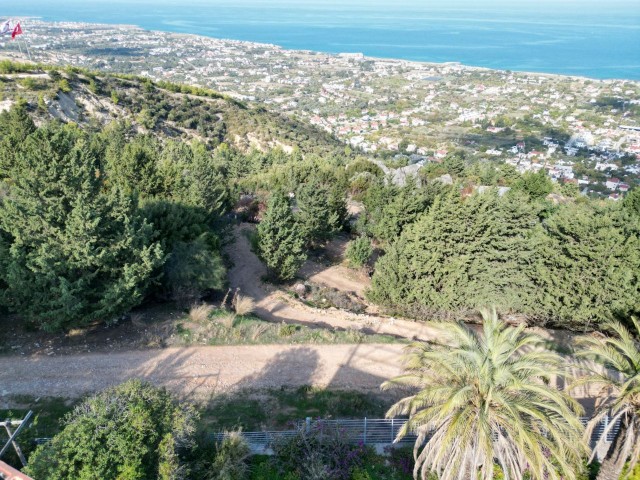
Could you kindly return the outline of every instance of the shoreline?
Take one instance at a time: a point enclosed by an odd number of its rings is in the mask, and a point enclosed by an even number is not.
[[[248,46],[276,48],[284,52],[290,52],[320,54],[336,57],[344,55],[361,55],[364,61],[398,62],[439,67],[456,66],[471,71],[483,71],[505,73],[509,72],[523,75],[534,76],[603,82],[629,82],[640,83],[640,79],[610,77],[606,78],[591,77],[586,75],[581,75],[509,69],[505,68],[496,68],[466,64],[455,60],[443,62],[416,60],[393,57],[379,57],[365,54],[361,52],[335,52],[295,48],[288,48],[278,44],[211,36],[197,33],[187,33],[168,30],[148,29],[138,25],[130,24],[65,21],[53,21],[45,20],[41,17],[24,16],[20,17],[20,21],[33,20],[45,26],[58,26],[65,25],[97,28],[116,27],[120,29],[127,29],[154,34],[173,35],[181,37],[204,38],[217,41],[234,42]],[[24,29],[27,34],[28,29]]]

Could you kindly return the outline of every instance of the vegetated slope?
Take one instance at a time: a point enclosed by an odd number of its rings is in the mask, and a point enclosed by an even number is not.
[[[0,81],[3,86],[0,122],[0,307],[46,330],[61,330],[103,321],[109,324],[147,300],[171,300],[186,306],[224,287],[225,268],[220,253],[230,212],[243,193],[260,187],[269,192],[279,184],[283,191],[301,191],[300,198],[315,207],[320,201],[342,224],[346,190],[344,174],[345,147],[324,133],[258,108],[251,108],[219,93],[194,87],[152,82],[145,79],[95,74],[89,71],[0,62]],[[315,173],[313,187],[301,188]],[[259,201],[252,201],[253,210],[259,210]],[[325,196],[337,201],[328,206]],[[36,260],[43,253],[49,260]]]
[[[105,125],[115,120],[128,120],[142,132],[154,132],[160,136],[174,138],[178,137],[199,139],[214,146],[224,142],[246,152],[252,149],[265,151],[278,147],[289,153],[296,148],[304,154],[314,153],[320,155],[344,153],[344,145],[329,134],[310,125],[267,110],[263,107],[245,104],[212,90],[165,82],[155,83],[140,77],[96,73],[75,68],[58,69],[54,67],[5,62],[0,62],[0,82],[3,94],[0,109],[8,109],[17,99],[22,98],[28,102],[32,116],[42,122],[56,118],[66,122],[74,122],[86,127]]]

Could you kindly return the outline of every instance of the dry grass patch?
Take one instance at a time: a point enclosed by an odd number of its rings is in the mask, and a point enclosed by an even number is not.
[[[190,320],[197,323],[203,323],[207,321],[213,309],[212,305],[202,304],[194,305],[190,308],[189,315]]]
[[[70,337],[76,337],[85,335],[87,333],[87,329],[85,328],[72,328],[67,332],[67,336]]]
[[[259,338],[263,336],[266,332],[268,332],[271,327],[271,325],[267,324],[257,324],[253,329],[251,336],[252,341],[258,341]]]
[[[217,321],[221,324],[225,326],[226,328],[231,329],[233,328],[236,322],[236,315],[232,313],[229,313],[218,317]]]
[[[236,314],[241,316],[248,315],[254,312],[256,304],[255,304],[254,300],[249,297],[243,296],[238,293],[234,296],[233,306]]]

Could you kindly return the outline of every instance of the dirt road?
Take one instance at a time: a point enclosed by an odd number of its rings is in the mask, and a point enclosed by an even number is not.
[[[13,395],[46,396],[76,398],[120,383],[131,378],[139,378],[167,388],[180,398],[198,401],[206,401],[216,394],[246,389],[293,387],[308,385],[364,391],[377,391],[383,381],[401,373],[402,344],[362,344],[358,345],[285,346],[279,345],[199,347],[173,348],[112,353],[96,353],[61,356],[0,356],[0,408],[11,406]],[[596,392],[583,389],[573,394],[590,411]],[[564,385],[556,379],[550,380],[560,388]]]
[[[401,369],[400,358],[402,346],[397,344],[389,345],[364,344],[360,345],[286,346],[278,345],[254,346],[194,347],[122,352],[110,354],[99,353],[62,356],[0,356],[0,398],[15,395],[76,397],[120,383],[130,378],[141,378],[166,387],[182,398],[205,399],[215,394],[245,388],[278,388],[285,386],[313,385],[360,390],[377,390],[381,382],[399,373]]]

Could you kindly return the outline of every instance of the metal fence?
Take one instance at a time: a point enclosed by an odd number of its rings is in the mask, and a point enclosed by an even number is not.
[[[296,436],[303,429],[311,430],[316,429],[323,433],[335,432],[352,443],[362,443],[366,445],[389,445],[394,443],[399,431],[406,424],[407,419],[374,419],[365,418],[361,419],[315,420],[308,419],[304,421],[297,422],[294,429],[282,431],[241,432],[242,435],[250,445],[258,447],[267,447],[275,442]],[[606,418],[595,428],[591,440],[591,446],[593,447],[609,426],[609,417]],[[418,437],[414,434],[406,434],[397,444],[413,444]],[[607,442],[612,442],[619,428],[619,421],[607,434]],[[225,433],[217,433],[212,435],[212,440],[220,440],[225,437]],[[588,416],[580,419],[585,426],[588,421]]]
[[[400,430],[406,423],[407,419],[342,419],[332,420],[318,419],[314,420],[307,418],[306,420],[296,422],[293,429],[280,431],[242,431],[242,435],[253,448],[265,448],[284,439],[293,437],[303,430],[317,429],[324,433],[337,433],[344,438],[353,443],[362,443],[366,445],[391,445],[395,440]],[[594,447],[597,442],[609,426],[610,419],[607,415],[595,429],[591,438],[590,446]],[[612,442],[619,429],[619,420],[607,433],[606,442]],[[401,444],[413,444],[418,437],[414,434],[409,433],[396,443]],[[210,435],[210,440],[217,441],[222,440],[227,433],[214,433]],[[49,437],[35,438],[36,443],[45,443],[51,439]],[[589,417],[581,417],[581,421],[585,426],[589,420]]]

